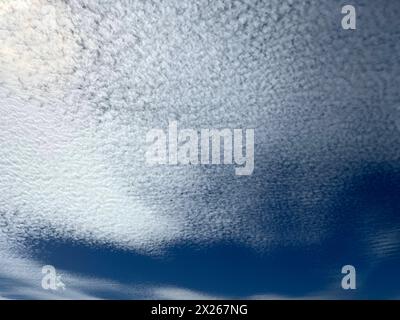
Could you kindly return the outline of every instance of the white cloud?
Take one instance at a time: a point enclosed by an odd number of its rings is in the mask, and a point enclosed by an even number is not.
[[[164,286],[158,287],[153,287],[151,291],[152,295],[155,299],[178,300],[217,300],[226,299],[226,297],[212,295],[205,293],[197,291],[184,288]]]
[[[232,43],[211,32],[195,6],[183,6],[178,0],[155,10],[147,4],[132,2],[132,8],[117,4],[107,7],[90,3],[85,10],[80,3],[72,1],[69,5],[57,1],[52,4],[38,0],[4,6],[1,11],[2,40],[6,42],[0,62],[3,71],[0,89],[0,148],[0,220],[9,238],[34,237],[62,237],[81,241],[110,244],[121,247],[149,252],[177,242],[192,241],[203,243],[223,239],[229,239],[263,246],[283,240],[287,243],[306,243],[320,241],[329,220],[321,212],[317,218],[306,211],[311,207],[317,206],[322,198],[301,188],[307,207],[281,217],[272,211],[269,215],[245,215],[257,205],[263,213],[264,178],[255,178],[251,182],[232,178],[232,168],[219,167],[206,171],[199,167],[147,167],[144,162],[144,140],[147,129],[161,126],[172,116],[180,116],[179,123],[193,127],[209,126],[258,127],[261,119],[247,105],[254,95],[253,78],[248,78],[244,85],[233,73],[238,67],[228,59],[237,59],[240,77],[246,77],[247,72],[244,68],[250,61],[242,60],[242,47],[238,42],[247,40],[248,34],[237,34],[241,19],[235,19],[232,12],[223,13],[232,24],[212,25],[221,29],[221,34],[238,36],[237,42]],[[258,131],[274,144],[281,139],[282,131],[276,130],[281,116],[278,111],[269,121],[268,128]],[[255,76],[266,58],[261,56],[255,60],[249,74]],[[284,76],[284,72],[278,65],[269,71],[268,79],[275,80],[277,74]],[[298,232],[287,231],[279,225],[282,218]],[[271,55],[271,63],[286,53],[284,46],[281,51]],[[185,10],[186,15],[176,14],[175,8]],[[35,27],[44,20],[49,27]],[[313,224],[313,232],[301,230]],[[297,184],[293,179],[293,192],[297,194]],[[229,67],[226,71],[219,70],[224,63]],[[201,21],[193,21],[193,14]],[[176,24],[170,24],[171,19],[176,19]]]
[[[5,244],[8,254],[25,239],[54,237],[94,243],[108,244],[149,253],[176,242],[195,242],[199,245],[223,239],[243,242],[257,247],[273,244],[302,245],[321,241],[329,230],[333,219],[329,206],[336,200],[336,180],[352,163],[396,159],[399,151],[393,148],[399,137],[389,130],[376,130],[366,119],[374,119],[384,127],[392,121],[383,110],[369,110],[363,104],[353,114],[337,105],[347,106],[355,94],[340,73],[335,76],[325,74],[325,63],[319,61],[319,48],[312,43],[334,43],[340,46],[340,40],[309,37],[320,32],[321,27],[296,15],[285,19],[291,9],[273,2],[261,8],[270,14],[261,15],[245,4],[225,11],[216,3],[213,15],[209,5],[188,5],[176,0],[154,8],[150,3],[130,1],[131,7],[118,3],[112,6],[88,3],[84,9],[80,2],[42,1],[8,2],[0,8],[0,128],[0,230],[8,239]],[[256,127],[256,171],[249,180],[233,178],[232,168],[170,167],[148,168],[144,163],[144,140],[147,129],[164,126],[171,117],[177,117],[183,127]],[[366,86],[359,89],[366,94],[373,91],[378,74],[360,71],[358,81]],[[346,63],[336,57],[336,47],[324,47],[324,54],[333,51],[331,68],[341,70]],[[156,289],[161,296],[183,295],[181,289]],[[371,50],[363,50],[366,61],[358,61],[364,68],[368,68]],[[24,272],[11,273],[15,282]],[[21,261],[11,256],[11,261],[18,266]],[[306,51],[295,50],[299,42]],[[285,25],[281,28],[275,27],[278,21]],[[381,83],[396,83],[389,78]],[[300,38],[305,29],[308,36]]]

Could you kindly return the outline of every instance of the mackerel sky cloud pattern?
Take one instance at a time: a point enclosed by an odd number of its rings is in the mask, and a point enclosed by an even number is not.
[[[387,260],[394,264],[400,260],[400,203],[397,197],[400,191],[399,79],[400,65],[400,4],[395,1],[352,1],[358,12],[357,30],[353,32],[340,28],[342,1],[204,1],[57,1],[0,1],[0,262],[0,297],[45,297],[41,289],[30,291],[40,274],[40,268],[52,253],[51,242],[63,242],[62,251],[73,253],[74,246],[117,253],[113,259],[135,256],[129,263],[174,259],[169,255],[178,248],[187,247],[203,252],[223,244],[241,250],[224,251],[227,259],[242,260],[238,252],[247,251],[271,265],[268,257],[280,257],[280,250],[324,251],[325,245],[338,260],[326,258],[323,273],[329,280],[298,290],[251,287],[230,289],[221,281],[220,288],[199,286],[196,282],[166,274],[164,278],[148,274],[142,279],[90,272],[83,267],[60,266],[79,298],[113,297],[176,298],[191,293],[195,297],[337,297],[341,294],[334,285],[341,266],[352,261],[340,261],[341,244],[331,248],[336,239],[348,240],[349,250],[344,257],[355,256],[370,274]],[[165,128],[175,119],[181,128],[255,128],[255,168],[251,176],[235,176],[233,166],[149,166],[145,164],[146,133],[153,128]],[[77,278],[100,284],[101,290],[79,288]],[[382,297],[400,295],[399,290],[376,291]],[[17,286],[18,278],[27,273],[33,275],[23,279],[25,296]],[[19,261],[21,273],[9,274],[13,261]],[[250,267],[238,268],[236,276],[250,272]],[[99,294],[111,288],[109,296]]]

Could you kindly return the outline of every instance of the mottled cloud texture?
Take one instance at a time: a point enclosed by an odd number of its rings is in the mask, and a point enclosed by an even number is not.
[[[91,244],[102,244],[151,254],[178,243],[191,242],[200,246],[222,240],[231,241],[265,250],[272,246],[292,246],[319,243],[328,235],[337,217],[333,214],[343,190],[352,179],[352,172],[359,170],[366,163],[387,163],[393,171],[399,169],[399,66],[400,48],[399,33],[383,22],[391,24],[398,20],[400,7],[393,2],[371,2],[367,7],[360,5],[361,17],[354,33],[340,30],[340,2],[309,3],[304,1],[167,1],[109,1],[21,1],[0,1],[0,208],[0,253],[22,255],[31,239],[59,238]],[[150,128],[164,128],[170,119],[179,121],[180,126],[192,128],[255,128],[255,170],[251,177],[234,177],[232,166],[147,167],[144,158],[146,133]],[[385,246],[398,246],[399,224],[394,224],[385,240]],[[381,226],[378,221],[376,229],[363,228],[371,242],[390,226]]]

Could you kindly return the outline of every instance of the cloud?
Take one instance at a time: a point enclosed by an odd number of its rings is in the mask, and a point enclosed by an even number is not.
[[[351,178],[349,173],[364,163],[395,162],[398,156],[399,135],[389,109],[375,107],[398,99],[398,88],[393,88],[399,72],[397,63],[383,76],[379,66],[374,66],[376,46],[361,40],[376,34],[375,26],[365,25],[365,36],[353,40],[350,48],[337,56],[337,48],[344,47],[342,35],[331,28],[335,3],[325,6],[305,4],[280,5],[280,1],[227,7],[218,2],[211,9],[207,0],[192,4],[172,1],[165,5],[131,1],[129,7],[122,2],[109,5],[80,2],[14,1],[0,8],[0,71],[0,225],[11,262],[17,266],[24,261],[12,257],[13,250],[32,239],[65,238],[92,244],[105,244],[148,253],[179,243],[207,244],[217,241],[235,241],[256,247],[275,245],[304,245],[321,242],[334,224],[337,195]],[[180,125],[193,128],[212,127],[256,128],[255,174],[247,178],[236,178],[228,167],[147,167],[144,162],[144,139],[148,129],[164,127],[170,118],[177,118]],[[392,34],[383,32],[378,37],[383,61],[393,61]],[[155,290],[160,296],[183,296],[181,289],[164,288]],[[382,9],[377,3],[373,14],[382,15]],[[24,272],[11,272],[15,282]],[[291,12],[307,12],[308,19]],[[27,287],[33,285],[29,279],[22,278]],[[353,56],[353,52],[361,52],[363,56]],[[356,84],[350,76],[355,74]]]
[[[255,94],[251,77],[243,87],[231,74],[236,68],[229,59],[239,59],[238,77],[244,76],[247,63],[254,63],[250,73],[254,73],[265,58],[261,56],[253,61],[240,60],[244,47],[229,42],[228,57],[223,54],[224,39],[210,31],[207,23],[203,24],[196,6],[174,3],[156,8],[134,2],[127,8],[119,3],[111,7],[73,2],[67,5],[57,1],[51,4],[40,0],[7,5],[0,10],[5,45],[0,63],[3,68],[0,96],[1,106],[0,202],[2,213],[0,220],[9,239],[59,237],[92,243],[103,243],[149,253],[176,242],[193,241],[201,244],[228,238],[263,246],[280,237],[274,212],[267,218],[256,215],[246,219],[245,214],[254,202],[261,207],[258,194],[263,192],[262,178],[255,178],[251,194],[247,184],[233,179],[229,168],[212,168],[208,174],[203,168],[173,167],[148,168],[144,162],[144,138],[149,127],[159,127],[170,117],[179,116],[181,125],[202,126],[206,125],[259,126],[251,113],[245,122],[238,108]],[[285,236],[286,241],[317,241],[323,233],[324,218],[298,214],[294,219],[297,224],[307,224],[310,220],[317,224],[316,233],[300,233],[291,240]],[[233,25],[212,25],[231,35],[256,13],[250,10],[248,15],[236,20],[233,12],[221,12]],[[272,121],[267,132],[269,139],[280,139]],[[222,64],[228,64],[228,72],[216,71]],[[248,34],[241,34],[238,41],[246,41]],[[193,112],[187,108],[195,108],[198,117],[192,118]],[[221,103],[229,108],[224,110],[217,108]],[[168,24],[171,19],[176,19],[177,25]],[[184,10],[187,14],[181,15],[174,10]],[[265,40],[260,36],[256,43],[260,44]],[[278,56],[286,53],[285,46]],[[193,13],[200,22],[193,21]]]
[[[130,189],[119,178],[114,176],[102,159],[101,153],[97,152],[95,142],[90,136],[90,131],[84,131],[80,126],[85,119],[78,119],[71,123],[63,121],[63,111],[51,111],[30,105],[29,113],[23,110],[28,106],[4,99],[7,105],[5,114],[0,121],[0,126],[4,134],[2,135],[3,159],[1,166],[2,171],[0,188],[2,192],[0,199],[4,229],[9,234],[27,235],[41,237],[52,235],[52,229],[59,236],[77,239],[102,241],[123,246],[141,248],[153,243],[158,243],[163,240],[169,240],[168,224],[179,228],[179,220],[158,215],[139,200],[129,196]]]
[[[184,288],[163,286],[165,287],[154,287],[151,291],[152,297],[156,299],[177,300],[215,300],[228,299],[225,297],[212,295]]]

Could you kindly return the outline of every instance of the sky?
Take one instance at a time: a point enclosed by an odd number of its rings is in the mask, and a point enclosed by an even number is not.
[[[400,135],[400,52],[399,1],[350,1],[356,10],[357,30],[343,30],[341,8],[348,2],[338,1],[166,1],[82,1],[0,0],[0,298],[7,299],[400,299]],[[255,129],[254,170],[250,176],[237,176],[230,165],[147,165],[145,159],[147,132],[154,128],[167,128],[170,121],[177,121],[179,128],[234,128]],[[42,266],[53,265],[66,288],[46,291],[42,286]],[[342,266],[353,265],[357,273],[357,290],[342,290]]]

